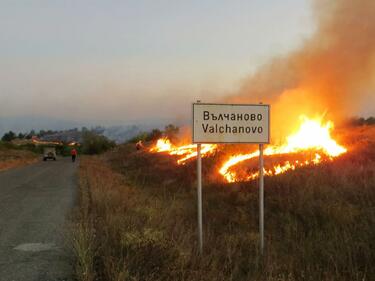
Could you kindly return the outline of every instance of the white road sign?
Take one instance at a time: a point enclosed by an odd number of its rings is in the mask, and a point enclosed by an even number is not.
[[[193,103],[193,143],[269,143],[270,139],[270,106],[263,104],[221,104]]]

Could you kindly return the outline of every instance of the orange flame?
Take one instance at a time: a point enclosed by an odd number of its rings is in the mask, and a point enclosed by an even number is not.
[[[185,164],[187,160],[188,160],[197,156],[197,146],[194,144],[187,145],[181,146],[176,146],[172,144],[168,138],[162,138],[157,141],[157,142],[155,146],[150,149],[151,152],[166,152],[170,155],[174,155],[181,156],[181,158],[177,160],[178,165],[179,164]],[[217,145],[211,144],[202,144],[201,149],[201,153],[202,157],[205,157],[212,154],[217,147]]]
[[[264,169],[264,174],[269,176],[278,175],[297,168],[309,165],[316,165],[326,160],[330,160],[346,152],[346,148],[336,143],[330,134],[333,128],[333,124],[330,120],[323,124],[322,118],[310,119],[305,116],[300,116],[301,123],[298,130],[287,138],[285,143],[279,146],[273,145],[267,146],[263,152],[265,156],[276,155],[280,155],[296,153],[303,155],[309,156],[305,161],[295,160],[277,164],[268,169]],[[235,166],[242,162],[259,156],[259,151],[255,151],[247,154],[240,154],[232,156],[222,164],[218,171],[221,176],[228,182],[247,181],[256,179],[259,175],[258,171],[244,175],[239,176],[234,169]],[[162,138],[157,141],[155,146],[150,149],[151,152],[165,152],[171,155],[181,156],[177,161],[178,164],[185,164],[188,160],[197,156],[197,152],[196,145],[192,144],[188,145],[178,146],[173,145],[168,138]],[[211,156],[218,146],[214,144],[202,144],[201,151],[203,157]],[[313,160],[311,158],[311,152],[315,152]]]
[[[346,148],[337,144],[335,140],[331,137],[330,133],[333,128],[333,123],[329,121],[322,125],[322,119],[310,119],[305,116],[301,116],[301,124],[298,131],[287,138],[286,144],[279,146],[268,146],[264,151],[264,155],[276,155],[310,151],[314,150],[323,153],[331,159],[340,155],[346,152]],[[242,154],[233,156],[220,167],[219,172],[228,182],[234,182],[254,179],[258,177],[258,172],[252,173],[245,178],[237,177],[236,171],[232,171],[232,168],[239,163],[259,156],[259,151],[247,154]],[[288,161],[283,164],[284,165],[279,164],[268,170],[264,169],[264,175],[275,175],[283,173],[289,170],[293,170],[297,167],[320,163],[323,160],[320,154],[316,152],[314,160],[306,160],[302,162],[295,161],[293,164]]]

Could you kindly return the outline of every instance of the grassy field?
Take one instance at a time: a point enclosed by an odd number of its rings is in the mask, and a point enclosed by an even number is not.
[[[34,162],[37,161],[37,154],[34,153],[30,151],[9,148],[9,147],[0,143],[0,171],[1,171],[16,167],[29,164]]]
[[[203,159],[204,175],[203,201],[204,231],[204,254],[200,257],[196,251],[197,247],[195,162],[182,166],[177,166],[171,157],[136,151],[132,145],[124,145],[105,155],[82,158],[80,169],[80,206],[74,230],[73,245],[77,259],[76,272],[79,280],[273,280],[375,280],[375,126],[342,131],[338,137],[349,148],[349,152],[333,162],[299,169],[279,176],[265,178],[265,227],[266,243],[265,256],[261,258],[258,251],[258,195],[257,182],[227,184],[212,176],[215,165],[212,159]]]

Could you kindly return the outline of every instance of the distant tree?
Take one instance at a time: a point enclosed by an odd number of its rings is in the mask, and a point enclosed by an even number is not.
[[[375,125],[375,117],[370,117],[366,119],[366,124],[369,125]]]
[[[178,133],[179,133],[179,127],[176,126],[172,124],[170,124],[165,127],[164,134],[171,140],[175,139],[176,138]]]
[[[357,119],[357,124],[361,126],[365,124],[365,119],[362,117]]]
[[[17,137],[19,138],[17,139],[24,139],[26,135],[27,134],[19,133]]]
[[[356,126],[371,125],[375,125],[375,119],[374,117],[370,117],[366,119],[362,117],[354,117],[347,120],[346,124],[350,126]]]
[[[93,155],[94,154],[99,154],[104,152],[114,147],[115,143],[104,136],[102,135],[96,134],[95,132],[91,131],[87,131],[83,133],[82,138],[82,152],[85,154]]]
[[[37,135],[39,138],[45,136],[46,135],[46,131],[44,130],[40,130],[38,134]]]
[[[26,139],[31,139],[33,135],[34,137],[36,135],[36,133],[33,129],[26,135]]]
[[[162,137],[162,131],[158,129],[154,129],[147,135],[146,140],[147,141],[153,141],[158,139]]]
[[[40,130],[38,134],[36,134],[39,138],[46,137],[44,136],[52,135],[58,132],[50,129],[48,130]]]
[[[129,143],[137,143],[139,141],[146,141],[149,135],[147,132],[142,132],[138,134],[127,141]]]
[[[8,131],[10,132],[4,134],[2,138],[2,141],[9,142],[15,139],[16,138],[16,134],[12,131]]]

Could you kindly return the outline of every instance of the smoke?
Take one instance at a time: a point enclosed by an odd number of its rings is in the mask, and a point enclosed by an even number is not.
[[[369,0],[354,1],[350,0],[316,0],[313,5],[317,28],[312,37],[304,42],[301,48],[283,57],[273,59],[245,81],[238,93],[231,96],[228,100],[232,102],[251,103],[262,101],[271,104],[272,111],[273,133],[277,135],[287,133],[286,125],[295,124],[300,114],[314,115],[321,114],[327,114],[329,118],[336,120],[358,113],[359,107],[365,100],[375,96],[375,0]]]

